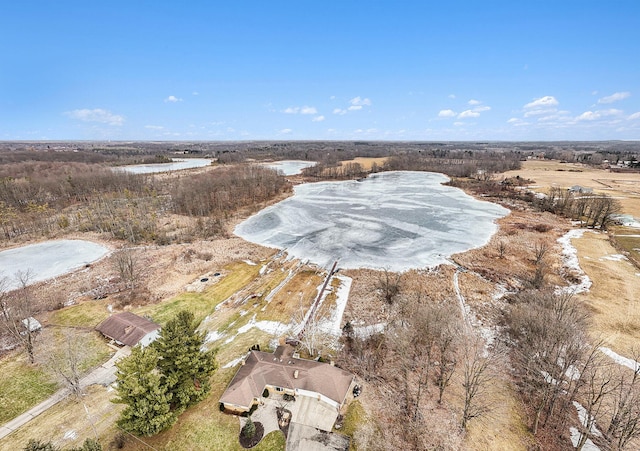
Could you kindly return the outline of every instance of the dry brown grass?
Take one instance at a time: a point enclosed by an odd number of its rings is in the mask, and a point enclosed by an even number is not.
[[[340,161],[342,165],[352,163],[356,163],[360,164],[363,169],[369,171],[374,163],[379,167],[380,167],[387,161],[388,157],[357,157],[351,160]]]
[[[568,187],[576,185],[593,188],[596,193],[607,194],[619,200],[625,213],[640,217],[640,173],[616,173],[576,163],[561,163],[557,161],[545,161],[531,160],[523,162],[522,169],[505,173],[503,177],[512,177],[518,175],[523,178],[533,180],[537,191],[543,192],[550,187]]]
[[[620,254],[610,243],[607,235],[602,233],[586,232],[582,238],[571,240],[578,251],[580,265],[585,272],[592,280],[592,286],[589,292],[579,295],[586,302],[592,313],[591,335],[596,339],[601,337],[617,352],[628,357],[632,347],[640,342],[640,303],[637,296],[640,291],[640,271],[626,259],[617,261],[610,256]]]

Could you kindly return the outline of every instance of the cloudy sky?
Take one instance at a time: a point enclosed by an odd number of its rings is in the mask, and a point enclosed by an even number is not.
[[[72,139],[155,140],[347,139],[411,140],[585,140],[640,139],[640,0],[417,1],[329,0],[318,2],[265,0],[236,2],[111,0],[107,2],[23,0],[3,2],[0,11],[0,140]]]

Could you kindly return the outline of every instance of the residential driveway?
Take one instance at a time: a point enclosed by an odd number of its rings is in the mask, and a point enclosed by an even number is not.
[[[296,423],[291,423],[286,444],[286,451],[348,451],[350,443],[349,438],[340,434],[325,432],[312,427]]]
[[[295,402],[289,403],[287,408],[292,412],[292,422],[313,427],[325,431],[331,431],[338,415],[336,408],[326,403],[315,398],[304,396],[297,396]]]
[[[53,394],[50,398],[35,406],[28,411],[8,422],[0,427],[0,440],[11,433],[24,425],[40,414],[47,410],[69,396],[71,390],[64,388]],[[117,351],[111,359],[81,379],[80,384],[82,388],[97,384],[108,386],[116,380],[115,371],[116,373],[115,363],[120,359],[129,355],[131,351],[129,347],[125,346]]]

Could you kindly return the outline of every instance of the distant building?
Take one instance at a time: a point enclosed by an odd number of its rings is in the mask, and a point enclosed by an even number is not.
[[[108,338],[114,340],[117,344],[122,345],[135,346],[139,344],[141,347],[145,347],[158,338],[160,330],[160,325],[132,313],[128,312],[123,312],[112,315],[99,324],[96,329]]]
[[[265,352],[252,350],[241,366],[220,399],[226,409],[237,413],[248,412],[254,405],[259,403],[264,391],[312,398],[325,403],[336,409],[336,413],[343,405],[354,381],[354,375],[330,364],[292,357],[293,348],[288,345],[278,347],[274,353]]]
[[[575,185],[567,189],[571,192],[576,193],[582,193],[586,194],[593,193],[593,188],[583,187],[579,185]]]

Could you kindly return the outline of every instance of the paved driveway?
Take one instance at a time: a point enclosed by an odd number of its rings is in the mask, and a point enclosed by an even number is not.
[[[297,396],[295,402],[289,403],[288,408],[292,413],[292,422],[309,426],[325,431],[331,431],[338,415],[336,408],[326,403],[315,398],[304,396]]]
[[[348,451],[350,443],[349,438],[340,434],[325,432],[312,427],[296,423],[291,423],[286,444],[286,451]]]

